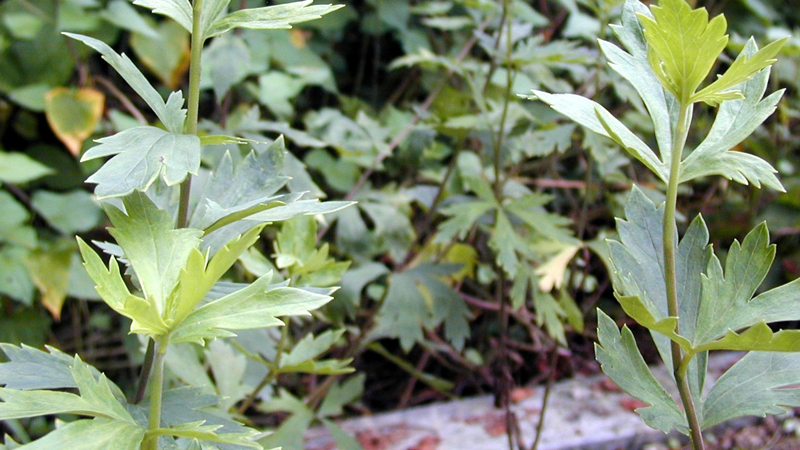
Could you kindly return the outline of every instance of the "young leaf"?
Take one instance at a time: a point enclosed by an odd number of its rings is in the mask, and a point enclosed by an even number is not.
[[[166,333],[169,329],[155,306],[143,298],[131,294],[121,276],[116,258],[112,256],[107,268],[95,251],[90,248],[79,236],[78,241],[84,267],[90,277],[96,284],[95,289],[105,303],[120,314],[132,320],[130,332],[135,333],[141,333],[156,336]]]
[[[633,156],[647,167],[664,182],[668,181],[668,168],[655,154],[652,149],[602,106],[595,102],[584,97],[572,94],[550,94],[545,92],[534,90],[534,95],[526,98],[533,99],[537,98],[551,106],[555,110],[594,132],[611,139],[621,146]]]
[[[341,338],[345,331],[343,328],[339,330],[330,330],[316,337],[311,332],[298,342],[290,352],[284,354],[280,361],[280,372],[296,372],[322,374],[329,375],[350,373],[355,370],[347,366],[351,360],[334,360],[334,359],[318,361],[315,359],[327,351]]]
[[[754,49],[754,40],[749,40],[750,48],[746,47],[739,55],[725,73],[710,85],[698,92],[693,99],[694,102],[704,102],[714,106],[726,100],[741,98],[741,94],[734,88],[749,79],[761,70],[770,66],[776,62],[775,58],[789,38],[787,37],[768,44],[761,50]]]
[[[800,390],[796,387],[800,382],[800,354],[791,354],[767,352],[751,352],[746,355],[718,379],[703,403],[704,419],[701,427],[705,429],[737,417],[748,416],[764,416],[768,414],[783,414],[786,407],[800,407]]]
[[[179,277],[179,289],[170,296],[167,305],[166,317],[172,319],[176,323],[181,322],[205,296],[214,285],[228,270],[234,264],[241,254],[249,248],[259,239],[263,226],[257,226],[231,241],[221,249],[207,263],[207,257],[197,249],[193,249],[190,253],[185,267]]]
[[[744,152],[730,151],[743,141],[775,111],[777,104],[782,97],[783,89],[763,98],[771,70],[767,68],[737,87],[737,91],[741,92],[743,98],[722,102],[715,121],[705,140],[681,163],[681,183],[700,177],[712,175],[720,175],[745,185],[749,182],[759,188],[763,184],[779,191],[785,190],[775,175],[777,171],[761,158]],[[741,55],[755,55],[758,48],[752,38],[746,45]]]
[[[182,94],[178,92],[172,93],[166,104],[161,96],[126,55],[120,55],[102,41],[86,36],[65,32],[64,35],[80,41],[99,52],[103,57],[148,105],[171,133],[182,133],[186,115],[186,111],[182,109],[183,101]],[[165,2],[170,0],[162,0]]]
[[[190,175],[197,175],[200,165],[200,155],[201,151],[200,140],[198,136],[170,133],[155,127],[144,126],[128,129],[109,137],[98,139],[99,145],[88,150],[80,160],[84,161],[116,154],[85,181],[98,185],[94,191],[98,198],[104,198],[124,196],[136,191],[146,191],[160,175],[169,187],[183,182]]]
[[[271,273],[258,279],[250,285],[194,310],[171,334],[171,343],[194,342],[202,345],[204,341],[218,338],[236,336],[230,330],[239,330],[279,326],[284,323],[276,317],[283,316],[304,315],[330,301],[331,297],[293,288],[279,287],[270,289]]]
[[[441,209],[440,213],[448,217],[439,227],[433,242],[445,244],[457,237],[460,240],[465,239],[467,234],[477,220],[497,206],[494,202],[482,200],[476,200],[460,203],[455,203],[447,206]]]
[[[685,0],[660,0],[659,6],[651,6],[653,18],[643,14],[638,15],[644,27],[644,35],[649,47],[648,57],[652,69],[663,85],[684,105],[690,104],[698,88],[708,75],[728,42],[726,18],[722,15],[717,16],[709,21],[708,12],[703,8],[693,10]]]
[[[321,18],[324,15],[341,8],[345,5],[311,5],[313,0],[305,0],[297,2],[258,8],[240,10],[220,18],[204,30],[204,37],[209,38],[223,33],[234,28],[263,29],[290,29],[292,24],[305,22]]]
[[[621,333],[611,318],[598,309],[598,342],[595,346],[596,357],[606,375],[627,393],[649,405],[636,411],[645,423],[654,428],[667,432],[674,428],[681,432],[685,433],[688,427],[685,416],[678,408],[675,402],[651,373],[636,345],[633,335],[627,326],[623,326]]]

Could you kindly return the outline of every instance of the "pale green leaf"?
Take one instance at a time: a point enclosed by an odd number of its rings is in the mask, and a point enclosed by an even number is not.
[[[703,285],[702,299],[698,313],[697,334],[694,339],[695,346],[709,343],[723,337],[730,342],[736,341],[739,349],[743,339],[765,340],[756,349],[767,350],[763,346],[775,345],[776,352],[784,349],[785,341],[789,336],[786,331],[779,340],[773,342],[773,335],[761,322],[797,320],[800,316],[800,296],[796,291],[796,281],[769,291],[751,299],[768,272],[775,254],[775,246],[769,244],[769,236],[766,224],[762,223],[749,233],[741,244],[737,240],[732,244],[726,259],[724,272],[721,264],[715,256],[710,260],[702,281]],[[731,333],[754,325],[759,327],[751,331],[744,331],[738,339]],[[725,345],[721,343],[714,346]]]
[[[23,344],[19,347],[6,343],[0,344],[0,348],[8,361],[0,364],[0,383],[9,389],[29,390],[34,389],[54,389],[77,388],[71,369],[76,359],[52,347],[47,346],[47,352]]]
[[[653,72],[647,58],[647,46],[640,21],[636,14],[651,16],[650,11],[638,0],[627,0],[624,5],[621,19],[622,25],[610,25],[613,31],[629,53],[606,41],[599,40],[599,46],[608,61],[608,65],[630,83],[635,89],[643,101],[652,120],[658,144],[661,159],[666,165],[670,160],[672,141],[670,117],[666,94],[660,82]]]
[[[97,253],[88,246],[81,238],[77,238],[85,269],[92,280],[96,283],[95,289],[105,303],[120,314],[132,320],[130,329],[132,333],[141,333],[156,336],[167,332],[169,328],[154,305],[143,298],[131,294],[121,276],[116,258],[111,256],[108,267],[106,267]]]
[[[638,14],[644,28],[644,35],[648,45],[648,56],[652,70],[666,88],[684,105],[690,104],[698,88],[708,75],[728,42],[726,19],[723,15],[719,15],[710,20],[705,8],[694,9],[684,0],[661,0],[658,6],[651,6],[652,18],[644,14]]]
[[[332,346],[336,344],[345,332],[344,328],[337,330],[329,330],[317,336],[309,333],[294,346],[288,353],[284,353],[280,361],[280,372],[296,372],[322,374],[341,374],[353,372],[353,369],[347,366],[351,360],[315,360],[320,356],[331,349]]]
[[[173,133],[182,133],[186,115],[186,111],[182,109],[183,99],[181,92],[173,92],[166,103],[141,72],[125,54],[119,55],[110,47],[102,41],[86,36],[70,33],[62,33],[67,36],[82,42],[100,53],[103,57],[148,105],[169,131]]]
[[[114,0],[108,3],[107,8],[99,13],[102,18],[120,28],[137,33],[143,34],[152,37],[157,37],[157,33],[152,27],[127,0]]]
[[[800,354],[790,354],[766,352],[751,352],[746,355],[718,379],[703,402],[704,418],[701,426],[706,429],[734,418],[744,416],[764,416],[768,414],[783,414],[787,407],[800,407],[800,391],[797,387],[800,382]]]
[[[85,181],[99,185],[94,190],[98,198],[119,197],[135,191],[145,191],[161,176],[168,186],[177,185],[191,175],[197,175],[200,167],[200,140],[197,136],[170,133],[155,127],[144,126],[128,129],[109,137],[98,139],[99,145],[88,150],[82,157],[83,161],[111,155],[115,155]]]
[[[515,231],[506,213],[502,210],[497,210],[496,217],[496,221],[489,240],[489,245],[495,254],[495,261],[509,276],[513,278],[516,272],[519,261],[517,251],[524,251],[527,245],[521,237]]]
[[[135,423],[131,416],[115,395],[110,384],[105,375],[101,375],[96,379],[89,367],[76,358],[69,370],[81,395],[65,392],[42,390],[19,390],[7,388],[0,388],[0,397],[3,401],[0,405],[0,420],[5,420],[32,417],[55,414],[73,414],[112,419],[126,422]]]
[[[250,285],[200,307],[193,311],[171,334],[171,343],[192,342],[201,344],[205,341],[221,337],[236,336],[230,330],[239,330],[279,326],[284,323],[276,317],[285,316],[308,315],[310,311],[327,303],[331,297],[293,288],[284,287],[270,288],[271,273],[258,279]]]
[[[145,433],[144,429],[132,423],[113,420],[97,419],[93,420],[79,420],[65,425],[48,434],[44,437],[28,444],[18,447],[18,450],[107,450],[112,448],[116,450],[139,450]]]
[[[527,97],[531,99],[538,98],[549,105],[555,110],[594,132],[613,140],[646,166],[655,174],[664,181],[668,181],[668,171],[666,166],[645,143],[602,106],[595,102],[584,97],[572,94],[552,94],[534,90],[535,97]]]
[[[645,423],[654,428],[667,432],[674,428],[681,432],[686,432],[687,424],[685,416],[678,408],[675,402],[654,377],[637,348],[633,335],[627,327],[623,326],[621,333],[612,319],[598,309],[598,342],[595,346],[596,357],[600,364],[605,374],[627,393],[649,405],[636,411]]]
[[[297,2],[257,8],[240,10],[220,18],[214,22],[204,33],[204,37],[213,37],[234,28],[263,29],[290,29],[292,24],[305,22],[317,19],[344,6],[345,5],[311,5],[312,0],[306,0]]]
[[[16,152],[6,152],[0,151],[0,181],[15,184],[29,182],[53,173],[51,168],[31,158],[25,154]]]
[[[725,73],[714,82],[696,94],[692,100],[696,102],[705,102],[712,105],[716,105],[727,99],[736,98],[741,98],[741,94],[731,97],[730,93],[736,93],[735,88],[749,79],[763,69],[767,68],[777,61],[775,58],[789,38],[787,37],[768,44],[760,50],[756,50],[753,39],[749,43],[751,49],[745,48],[734,61]]]
[[[31,198],[32,206],[52,227],[66,235],[73,235],[78,232],[89,231],[99,224],[103,217],[102,211],[89,193],[83,190],[75,190],[64,193],[56,193],[38,189]]]
[[[742,142],[775,111],[777,105],[783,94],[783,89],[764,98],[771,69],[766,68],[742,84],[737,86],[737,91],[741,93],[743,98],[723,102],[719,109],[716,119],[706,138],[681,164],[680,182],[686,182],[703,176],[720,175],[745,185],[751,183],[759,188],[763,184],[779,191],[785,190],[775,175],[776,171],[769,163],[754,155],[732,150]],[[742,55],[753,55],[757,51],[756,42],[749,40],[743,51]]]
[[[234,239],[217,252],[209,261],[206,255],[195,248],[190,251],[185,267],[180,271],[178,289],[171,294],[167,301],[165,317],[173,323],[181,323],[186,317],[237,260],[241,254],[253,245],[259,238],[263,226],[256,226],[244,234]]]
[[[150,432],[154,436],[173,436],[232,445],[258,449],[262,449],[261,445],[251,439],[257,434],[254,430],[250,432],[242,433],[216,433],[223,426],[219,425],[205,425],[203,421],[174,425],[168,428],[159,428]]]
[[[447,243],[456,237],[460,240],[465,239],[467,234],[472,228],[477,220],[497,206],[493,202],[482,200],[474,200],[461,203],[454,203],[440,209],[440,213],[448,217],[448,219],[438,226],[438,230],[433,242],[438,243]]]
[[[159,314],[163,314],[166,307],[166,301],[178,281],[179,275],[186,263],[190,253],[199,246],[202,231],[189,228],[174,229],[174,220],[168,212],[158,209],[145,194],[137,192],[124,198],[125,213],[112,206],[108,207],[106,211],[114,226],[108,230],[123,249],[126,257],[137,277],[147,300]]]

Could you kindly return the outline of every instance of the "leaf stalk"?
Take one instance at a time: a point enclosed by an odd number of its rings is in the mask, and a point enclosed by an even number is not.
[[[164,360],[168,345],[168,336],[160,337],[155,346],[155,353],[152,376],[149,411],[148,430],[148,434],[142,444],[142,450],[158,450],[158,435],[149,433],[160,428],[164,378]]]

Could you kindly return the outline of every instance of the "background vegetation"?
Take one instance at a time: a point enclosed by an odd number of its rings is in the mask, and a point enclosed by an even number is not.
[[[263,173],[291,177],[287,189],[310,198],[357,201],[358,205],[321,218],[305,216],[267,228],[257,250],[248,251],[228,275],[230,281],[251,280],[273,269],[293,286],[341,286],[332,302],[308,320],[293,319],[286,328],[242,333],[232,342],[211,344],[203,352],[174,351],[167,357],[168,379],[207,388],[229,399],[223,406],[259,428],[277,428],[274,443],[301,450],[303,429],[321,423],[338,433],[331,418],[489,392],[505,407],[513,386],[599,371],[593,357],[596,305],[622,322],[625,318],[611,295],[604,248],[634,180],[653,200],[661,201],[656,179],[614,145],[565,120],[543,104],[518,98],[532,89],[576,93],[595,99],[632,129],[651,135],[645,109],[631,87],[603,63],[595,39],[612,39],[609,24],[618,22],[621,0],[465,0],[443,1],[365,0],[291,30],[268,32],[240,30],[211,40],[205,49],[201,117],[215,118],[199,125],[206,135],[228,134],[265,143],[205,145],[201,159],[205,170],[220,170],[227,149],[236,165],[248,158]],[[190,35],[175,22],[155,17],[126,0],[7,0],[0,5],[0,226],[0,341],[40,347],[48,343],[91,363],[132,392],[142,357],[142,343],[126,333],[130,326],[101,303],[79,261],[74,235],[101,243],[109,239],[104,216],[84,179],[99,167],[100,161],[77,162],[95,139],[155,120],[114,71],[87,49],[59,33],[66,31],[94,36],[132,57],[164,93],[186,86]],[[698,0],[697,4],[727,15],[732,36],[727,55],[738,54],[751,34],[761,43],[794,34],[779,57],[770,89],[788,88],[777,112],[743,147],[777,166],[787,193],[753,189],[716,178],[693,183],[680,212],[687,218],[703,212],[718,252],[766,217],[780,252],[764,289],[800,276],[800,167],[796,166],[800,128],[800,12],[789,3],[777,0]],[[53,424],[37,420],[4,424],[18,441],[44,433]],[[695,130],[711,127],[713,110],[699,106]],[[232,1],[231,9],[265,5],[259,0]],[[281,135],[288,151],[276,153],[270,144]],[[354,440],[339,436],[341,448],[359,448]],[[703,137],[689,135],[689,147]]]

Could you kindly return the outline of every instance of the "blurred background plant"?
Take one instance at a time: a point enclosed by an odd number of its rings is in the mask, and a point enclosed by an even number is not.
[[[263,167],[291,178],[287,188],[308,198],[358,200],[358,205],[321,218],[305,216],[266,229],[262,241],[239,259],[234,276],[246,282],[273,270],[294,286],[343,286],[313,320],[293,320],[287,328],[241,333],[235,340],[211,345],[201,352],[173,351],[167,359],[168,376],[227,397],[224,407],[257,427],[278,429],[271,439],[291,450],[303,449],[302,431],[317,423],[328,427],[342,449],[359,448],[358,437],[346,436],[331,419],[481,393],[494,393],[498,407],[507,406],[515,386],[598,371],[592,349],[595,305],[624,321],[609,287],[604,247],[633,180],[654,200],[660,201],[655,179],[612,144],[568,122],[543,105],[516,97],[533,89],[576,93],[596,99],[633,130],[650,132],[645,110],[632,88],[603,63],[594,39],[612,39],[609,25],[618,22],[622,0],[369,0],[347,3],[347,7],[318,21],[268,33],[243,29],[210,40],[204,51],[201,103],[202,133],[232,135],[265,143],[204,146],[201,164],[210,171],[219,168],[227,149],[239,164],[253,145],[260,155],[282,133],[287,150],[281,162],[261,160]],[[142,355],[140,342],[125,333],[129,325],[108,312],[80,265],[73,236],[106,241],[105,217],[83,180],[101,163],[77,163],[96,138],[155,121],[119,77],[90,51],[60,34],[63,30],[93,36],[130,55],[164,94],[184,85],[189,61],[189,34],[173,21],[155,17],[127,0],[7,0],[0,5],[0,289],[0,342],[56,345],[109,373],[124,389],[133,390]],[[800,131],[800,12],[780,0],[697,0],[714,14],[726,12],[732,36],[727,56],[738,54],[750,34],[762,42],[793,34],[775,66],[772,89],[789,89],[776,114],[742,147],[776,165],[788,193],[753,190],[714,177],[692,185],[683,214],[703,212],[716,239],[726,243],[743,235],[765,217],[781,252],[764,288],[800,276],[800,169],[796,161]],[[15,437],[40,434],[52,425],[37,419],[22,426],[6,425]],[[710,109],[697,109],[697,130],[709,129],[714,117]],[[232,1],[231,10],[265,5],[263,0]],[[503,428],[516,446],[515,418],[509,414]],[[351,364],[360,375],[346,375]],[[689,136],[691,146],[703,136]]]

